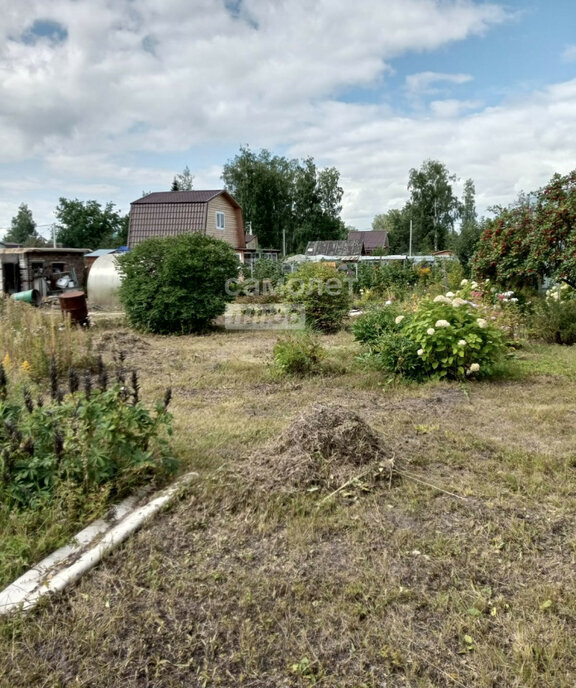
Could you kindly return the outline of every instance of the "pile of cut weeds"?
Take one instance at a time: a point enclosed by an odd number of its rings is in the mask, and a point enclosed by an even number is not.
[[[243,473],[243,479],[253,487],[283,492],[289,492],[313,489],[333,490],[357,479],[367,479],[384,476],[389,480],[393,467],[392,452],[386,447],[382,439],[357,413],[345,407],[318,403],[307,408],[278,438],[251,457]]]

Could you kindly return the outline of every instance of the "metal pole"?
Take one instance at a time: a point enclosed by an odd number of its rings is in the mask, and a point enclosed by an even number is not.
[[[283,256],[285,259],[286,253],[286,231],[284,227],[282,231],[283,245]]]
[[[413,228],[412,219],[410,219],[409,241],[409,257],[413,256],[412,255],[412,246]]]

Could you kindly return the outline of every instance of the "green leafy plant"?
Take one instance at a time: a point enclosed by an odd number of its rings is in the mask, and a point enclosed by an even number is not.
[[[156,404],[153,414],[139,401],[139,387],[135,373],[129,386],[122,371],[114,384],[108,386],[108,378],[103,367],[95,389],[90,374],[84,376],[84,389],[80,390],[79,376],[72,370],[69,376],[69,394],[61,389],[54,364],[52,369],[51,400],[45,401],[41,398],[34,399],[28,389],[10,394],[4,369],[0,366],[0,502],[19,509],[34,509],[39,503],[50,501],[63,483],[76,485],[86,495],[108,485],[110,493],[121,495],[153,477],[170,474],[177,466],[166,437],[171,434],[171,417],[167,410],[169,397]]]
[[[326,332],[335,332],[342,328],[344,320],[347,315],[351,305],[351,298],[348,280],[332,266],[325,263],[305,263],[293,274],[288,277],[283,288],[284,300],[304,306],[307,325],[314,329]]]
[[[491,373],[497,360],[505,353],[505,344],[501,333],[484,318],[478,317],[473,307],[457,298],[452,301],[447,297],[437,297],[432,301],[423,301],[404,330],[407,337],[417,344],[423,370],[426,375],[456,379],[462,379],[468,376],[483,376]]]
[[[139,244],[131,251],[119,257],[118,262],[123,277],[120,289],[120,297],[126,310],[128,322],[137,329],[160,334],[181,334],[201,332],[206,329],[214,318],[225,312],[226,303],[234,300],[234,294],[226,288],[227,282],[238,276],[239,263],[233,248],[223,241],[195,233],[173,237],[151,239]]]
[[[274,361],[272,370],[281,375],[305,376],[320,373],[323,360],[325,356],[325,351],[313,333],[305,332],[280,338],[275,345],[273,351]]]
[[[373,345],[384,333],[395,330],[397,327],[396,319],[401,315],[401,308],[397,305],[392,303],[383,306],[377,307],[367,311],[356,319],[351,326],[351,330],[356,340],[364,344]]]
[[[536,303],[533,314],[530,320],[530,332],[532,337],[550,343],[566,345],[576,345],[576,299],[569,298],[563,301],[559,301],[552,299],[541,299]]]

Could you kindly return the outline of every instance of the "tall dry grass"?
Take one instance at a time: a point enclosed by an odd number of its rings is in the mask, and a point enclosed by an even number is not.
[[[63,372],[72,367],[92,367],[95,358],[92,351],[92,337],[90,331],[72,324],[69,317],[63,317],[60,313],[37,308],[25,303],[15,301],[9,297],[0,295],[0,362],[4,362],[5,368],[24,372],[33,379],[39,380],[48,376],[52,356],[56,360],[59,370]]]

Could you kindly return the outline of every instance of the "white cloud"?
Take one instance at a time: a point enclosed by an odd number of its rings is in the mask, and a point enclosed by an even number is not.
[[[499,5],[463,0],[356,0],[352,7],[349,0],[244,0],[237,11],[229,11],[221,0],[0,0],[3,21],[0,33],[0,162],[19,170],[26,165],[25,184],[14,184],[20,173],[0,173],[0,227],[6,226],[20,203],[29,201],[37,219],[49,221],[59,196],[100,195],[100,201],[114,201],[125,210],[142,190],[168,188],[175,171],[160,157],[165,154],[193,156],[196,147],[237,150],[240,144],[276,149],[297,156],[313,155],[319,164],[334,165],[341,171],[345,195],[345,220],[366,229],[374,214],[405,202],[408,171],[429,157],[443,160],[452,172],[475,179],[480,205],[507,201],[518,191],[537,188],[556,171],[568,171],[576,156],[571,130],[576,114],[576,82],[555,85],[521,101],[485,109],[475,100],[455,100],[444,92],[472,80],[473,74],[426,72],[410,75],[405,82],[411,95],[440,95],[418,116],[402,116],[388,105],[340,102],[339,95],[347,89],[377,86],[383,91],[395,57],[411,52],[429,51],[485,32],[509,17]],[[31,45],[18,40],[38,18],[58,23],[68,31],[64,42],[41,38]],[[197,188],[219,185],[220,168],[216,161],[203,161],[199,168],[191,164]],[[144,153],[151,154],[151,160],[139,165]]]
[[[564,50],[562,54],[563,59],[568,62],[576,61],[576,45],[568,45]]]
[[[464,178],[472,177],[476,184],[478,206],[483,213],[491,205],[511,202],[520,191],[535,190],[546,183],[555,172],[566,173],[575,167],[576,143],[570,133],[576,116],[576,80],[555,85],[520,100],[455,118],[427,114],[411,117],[391,116],[388,111],[374,106],[369,107],[331,103],[323,105],[317,119],[323,125],[302,130],[300,140],[290,151],[298,156],[307,152],[337,167],[343,174],[343,186],[347,191],[344,210],[347,222],[362,228],[368,228],[374,215],[394,207],[401,207],[408,197],[406,186],[410,168],[420,166],[426,158],[438,159],[445,163],[450,171]]]
[[[456,73],[454,74],[429,71],[406,76],[406,89],[409,94],[413,96],[428,95],[436,94],[441,92],[437,85],[444,83],[459,85],[472,81],[473,77],[468,74]]]
[[[345,87],[367,85],[376,82],[388,69],[387,60],[406,51],[428,49],[481,32],[504,19],[504,12],[495,5],[477,5],[471,2],[437,3],[431,0],[359,0],[351,13],[348,0],[245,0],[238,20],[217,0],[140,0],[138,4],[125,0],[80,0],[27,0],[10,13],[0,54],[0,117],[3,130],[12,142],[8,156],[43,155],[63,141],[69,151],[114,148],[120,137],[130,147],[150,145],[153,150],[174,150],[227,136],[232,140],[250,130],[268,134],[270,141],[282,138],[308,102],[317,102]],[[26,32],[37,17],[60,23],[69,32],[66,42],[55,44],[46,39],[30,46],[14,39]],[[130,133],[142,122],[145,126],[145,137]]]
[[[438,100],[430,102],[430,109],[432,114],[440,118],[452,118],[460,116],[464,112],[477,109],[482,106],[482,102],[477,100],[470,100],[462,101],[454,99],[447,99],[443,100]]]

